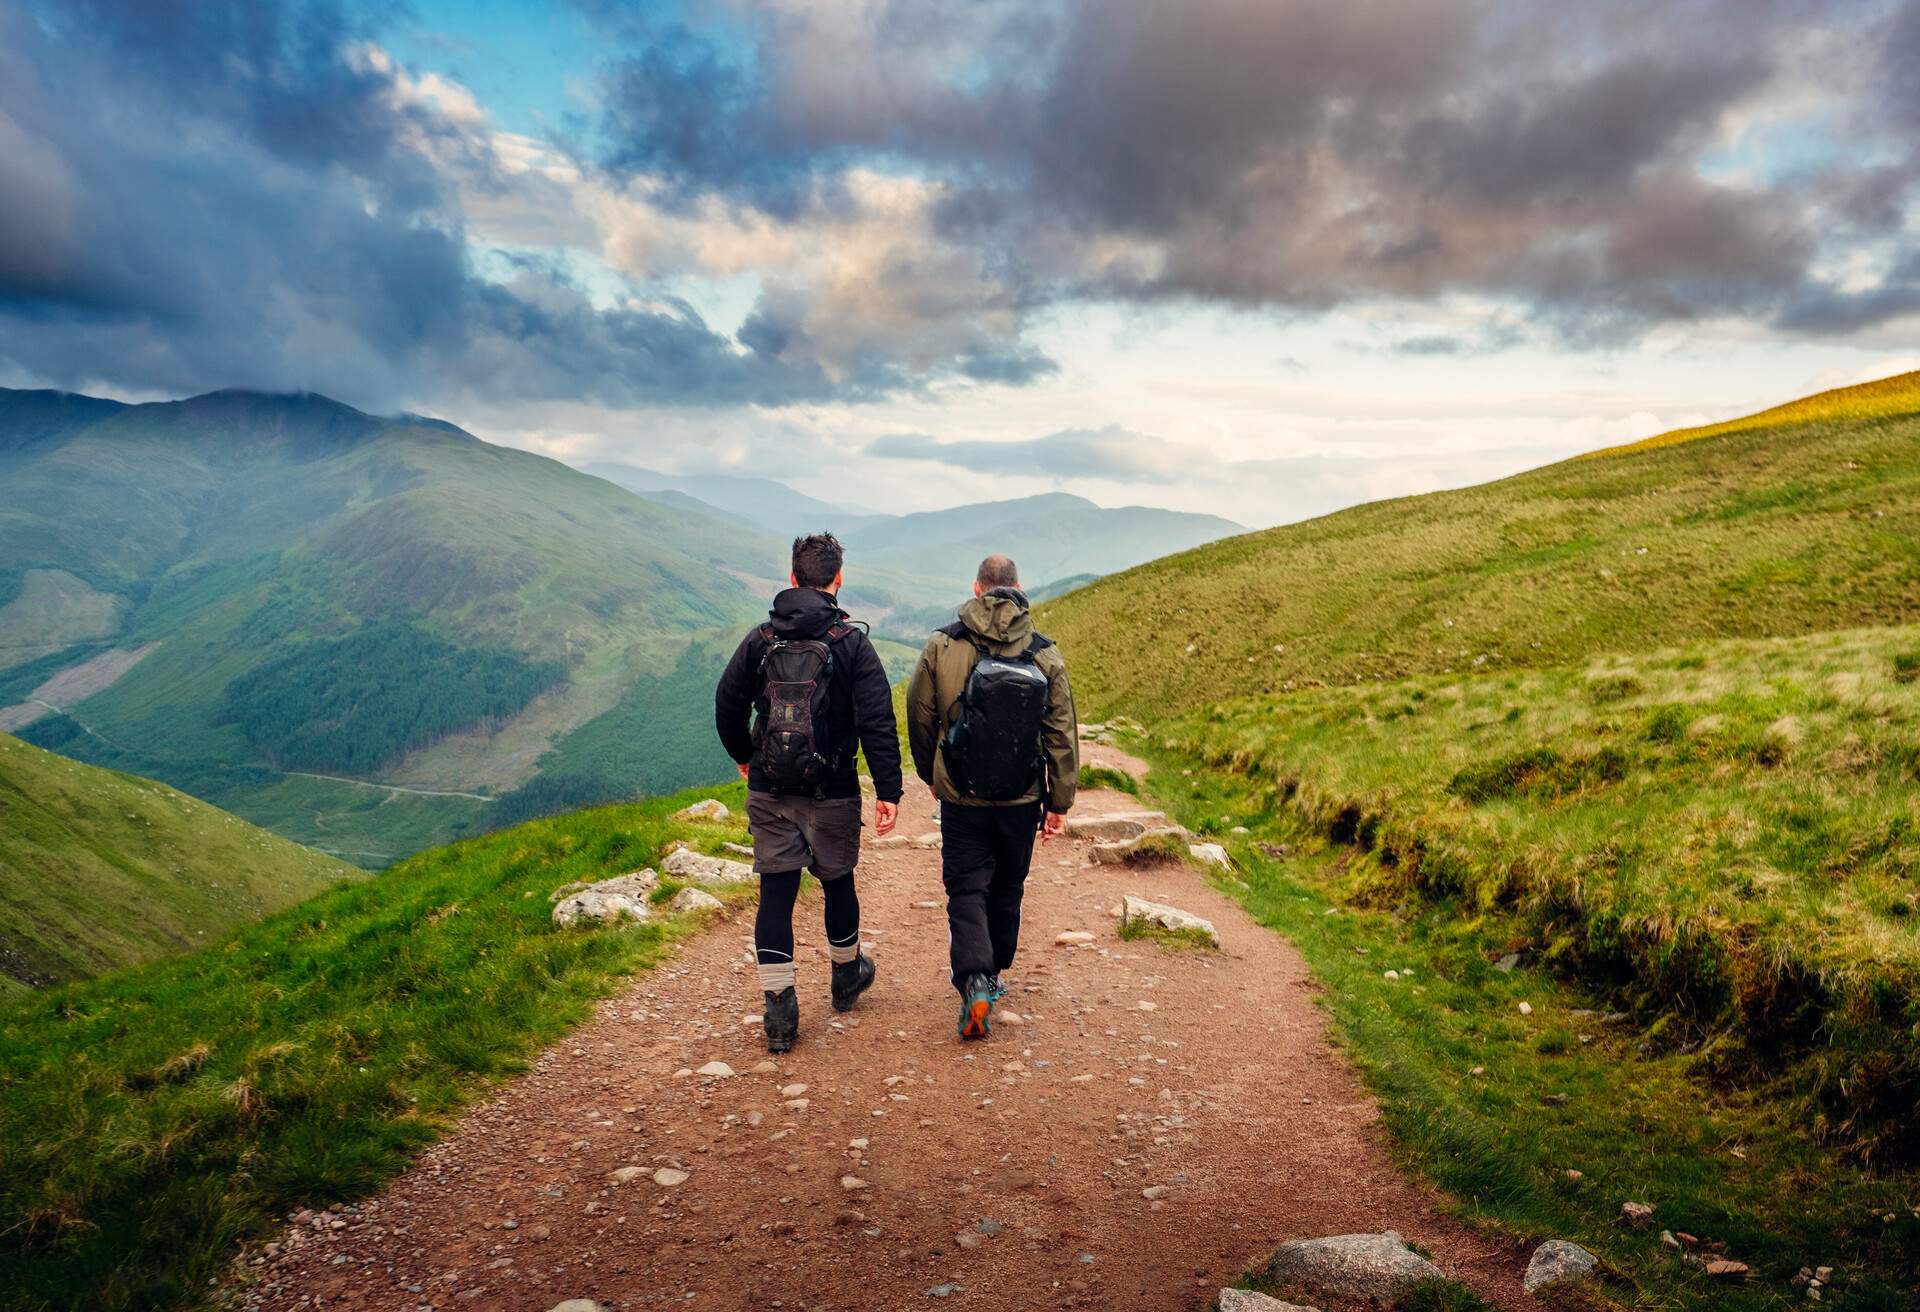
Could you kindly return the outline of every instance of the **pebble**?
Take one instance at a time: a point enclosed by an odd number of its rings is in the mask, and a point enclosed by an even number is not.
[[[796,1098],[806,1093],[809,1087],[806,1083],[791,1083],[781,1088],[780,1093],[783,1098]]]
[[[869,1185],[867,1181],[857,1176],[849,1174],[841,1176],[840,1183],[842,1189],[851,1192],[867,1189]]]
[[[1055,944],[1062,946],[1078,946],[1090,944],[1095,941],[1095,935],[1085,931],[1065,931],[1056,936]]]
[[[689,1177],[689,1172],[679,1169],[663,1167],[655,1171],[652,1178],[657,1185],[664,1187],[673,1187],[684,1183]]]
[[[751,1068],[751,1073],[758,1074],[764,1074],[777,1073],[778,1069],[777,1063],[770,1059],[764,1059]]]
[[[1525,1001],[1518,1002],[1518,1012],[1523,1015],[1532,1015],[1533,1009],[1529,1003]]]
[[[1154,1185],[1146,1187],[1141,1190],[1141,1196],[1148,1200],[1157,1200],[1165,1197],[1170,1192],[1166,1185]]]
[[[607,1179],[616,1184],[625,1184],[646,1174],[643,1168],[636,1166],[628,1166],[614,1170],[608,1174]]]
[[[735,1075],[733,1068],[726,1062],[717,1060],[709,1062],[697,1069],[694,1073],[699,1076],[713,1078],[727,1078]]]

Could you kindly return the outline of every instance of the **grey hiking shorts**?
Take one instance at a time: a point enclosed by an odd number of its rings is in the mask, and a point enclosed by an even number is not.
[[[806,796],[775,796],[768,793],[748,791],[747,811],[754,849],[753,867],[756,874],[781,873],[806,869],[823,881],[850,874],[858,862],[862,819],[860,797],[818,799]]]

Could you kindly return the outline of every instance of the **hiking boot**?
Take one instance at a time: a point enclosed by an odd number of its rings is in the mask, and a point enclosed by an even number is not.
[[[836,1011],[846,1012],[852,1009],[858,996],[874,983],[876,969],[872,959],[864,954],[847,963],[836,963],[832,966],[831,985],[832,1005]]]
[[[763,1023],[768,1051],[772,1053],[783,1053],[791,1050],[797,1038],[799,1019],[797,993],[794,986],[789,986],[777,993],[769,991],[764,993]]]
[[[1005,996],[1009,991],[1000,974],[996,973],[988,977],[991,988],[991,1001],[997,1002]]]
[[[962,1006],[959,1014],[958,1032],[963,1041],[985,1038],[990,1031],[990,1016],[996,997],[993,977],[978,972],[965,977],[961,983]]]

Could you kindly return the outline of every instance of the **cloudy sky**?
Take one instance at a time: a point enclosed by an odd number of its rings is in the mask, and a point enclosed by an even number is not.
[[[1472,482],[1583,450],[1920,364],[1920,0],[1618,0],[1586,6],[1495,0],[709,0],[703,3],[215,0],[0,0],[0,382],[151,399],[231,386],[319,390],[372,410],[436,413],[489,438],[569,458],[777,476],[818,495],[894,510],[1061,488],[1101,501],[1208,510],[1264,526],[1375,497]]]

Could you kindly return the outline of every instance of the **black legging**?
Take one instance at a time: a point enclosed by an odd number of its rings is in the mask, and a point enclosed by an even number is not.
[[[756,956],[762,965],[791,962],[794,946],[793,913],[801,882],[801,871],[760,875],[760,893],[755,925]],[[853,873],[822,882],[825,899],[825,928],[830,944],[857,943],[860,922],[860,911]]]

